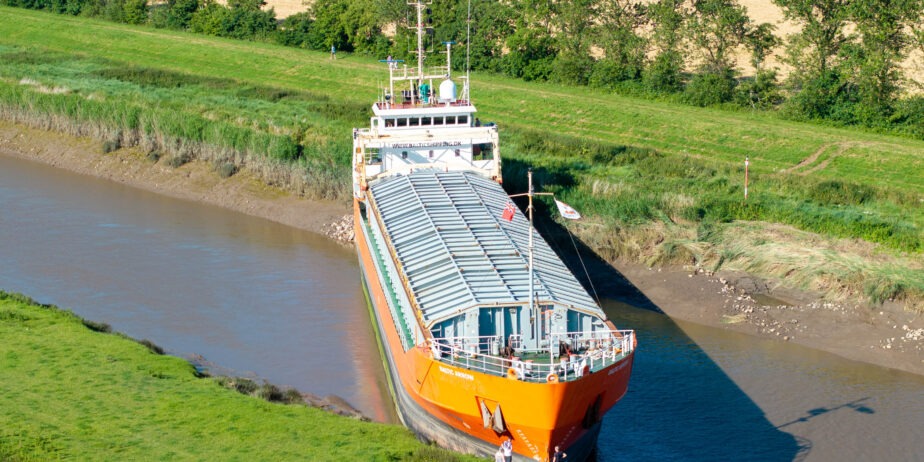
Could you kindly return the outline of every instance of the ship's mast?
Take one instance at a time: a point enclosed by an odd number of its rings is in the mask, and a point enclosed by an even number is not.
[[[536,343],[537,349],[541,340],[541,313],[536,304],[535,298],[534,279],[534,236],[535,230],[533,226],[534,213],[533,200],[533,196],[554,196],[554,193],[542,192],[536,194],[533,184],[533,175],[532,168],[528,168],[528,191],[525,193],[516,194],[508,196],[512,198],[528,196],[528,204],[527,211],[529,218],[528,261],[529,295],[529,301],[528,308],[533,321],[531,328],[531,334]]]
[[[417,10],[417,45],[418,67],[418,85],[422,84],[424,76],[423,69],[424,56],[423,39],[425,32],[423,20],[423,15],[425,6],[423,2],[415,2],[414,4]]]

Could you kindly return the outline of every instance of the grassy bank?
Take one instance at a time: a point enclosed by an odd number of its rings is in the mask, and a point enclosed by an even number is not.
[[[924,206],[924,141],[784,121],[767,114],[726,112],[594,93],[588,89],[529,83],[487,75],[476,75],[472,92],[483,120],[501,123],[506,186],[521,190],[526,166],[537,169],[540,184],[581,209],[589,218],[585,223],[568,225],[605,259],[624,258],[649,264],[680,263],[715,269],[743,269],[839,297],[865,297],[874,302],[897,298],[919,307],[924,299]],[[103,149],[135,144],[173,166],[194,158],[213,162],[219,171],[230,172],[228,164],[251,169],[271,183],[282,185],[310,197],[346,198],[351,127],[367,125],[369,105],[385,75],[379,62],[347,56],[332,62],[327,54],[129,26],[4,7],[0,19],[0,116],[32,125],[99,138]],[[751,159],[749,201],[743,201],[744,157]],[[815,252],[805,252],[807,233],[819,235],[811,239]],[[754,223],[775,223],[783,226],[758,226]]]
[[[199,378],[191,365],[178,358],[155,354],[150,348],[120,335],[97,332],[75,315],[52,306],[39,305],[24,296],[0,292],[0,391],[0,460],[190,460],[470,460],[454,454],[422,445],[404,427],[366,422],[334,415],[308,406],[270,403],[223,387],[218,379]]]

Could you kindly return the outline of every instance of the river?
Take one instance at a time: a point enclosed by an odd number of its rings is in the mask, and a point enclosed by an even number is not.
[[[181,357],[200,355],[220,368],[320,395],[336,394],[376,420],[394,421],[394,414],[388,405],[383,374],[359,280],[359,271],[354,253],[312,233],[214,207],[171,198],[26,161],[0,156],[0,271],[0,288],[71,309],[83,318],[106,323],[132,337],[148,339]],[[608,301],[604,307],[619,326],[636,328],[640,342],[628,395],[606,416],[598,447],[600,461],[645,460],[919,460],[924,451],[924,377],[851,361],[789,343],[775,342],[670,319],[662,314]]]

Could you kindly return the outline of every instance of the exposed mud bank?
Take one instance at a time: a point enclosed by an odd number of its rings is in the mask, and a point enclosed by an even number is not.
[[[674,318],[804,345],[852,359],[924,375],[924,316],[904,311],[897,303],[874,307],[854,303],[829,303],[815,294],[784,289],[748,274],[719,272],[712,274],[678,268],[650,269],[636,264],[618,263],[614,266],[626,280],[621,282],[601,281],[605,284],[632,284],[639,291],[625,298],[634,303],[640,299]],[[349,204],[306,200],[279,189],[265,185],[245,170],[223,179],[210,164],[192,163],[173,168],[162,162],[153,162],[136,150],[124,149],[104,154],[100,142],[86,138],[77,138],[0,121],[0,154],[29,159],[84,174],[100,177],[174,197],[216,205],[322,234],[347,244],[352,240]]]

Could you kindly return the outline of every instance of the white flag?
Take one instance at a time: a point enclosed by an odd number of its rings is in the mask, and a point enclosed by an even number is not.
[[[556,199],[555,198],[555,202],[560,213],[564,218],[575,220],[580,219],[581,215],[572,207]]]

